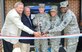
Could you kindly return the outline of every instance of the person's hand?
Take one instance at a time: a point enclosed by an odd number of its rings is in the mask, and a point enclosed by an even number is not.
[[[13,48],[16,48],[20,47],[20,44],[18,43],[16,44],[15,45],[14,43]]]
[[[34,36],[37,37],[41,37],[41,32],[34,32]]]
[[[45,31],[44,34],[49,34],[49,32],[47,31]]]
[[[47,34],[43,34],[45,35],[42,35],[42,37],[47,37]]]

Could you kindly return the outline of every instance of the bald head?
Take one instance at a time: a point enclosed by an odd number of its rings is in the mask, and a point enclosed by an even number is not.
[[[24,12],[26,16],[30,16],[30,7],[28,6],[26,6],[24,10]]]

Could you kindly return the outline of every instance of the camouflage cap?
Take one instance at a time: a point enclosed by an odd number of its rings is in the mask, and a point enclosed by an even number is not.
[[[52,6],[50,11],[56,11],[57,12],[58,7],[56,6]]]
[[[45,8],[45,4],[41,3],[40,5],[39,3],[39,8]]]
[[[67,7],[68,3],[68,1],[62,1],[64,2],[60,2],[60,7]]]

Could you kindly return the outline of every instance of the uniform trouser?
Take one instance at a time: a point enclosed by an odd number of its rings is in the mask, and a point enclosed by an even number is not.
[[[13,48],[13,44],[11,44],[11,43],[4,40],[3,41],[3,46],[4,52],[12,52]]]
[[[30,44],[22,43],[20,43],[21,52],[30,52]]]
[[[66,51],[67,52],[76,52],[78,42],[78,38],[68,38],[67,42]]]
[[[54,38],[56,39],[50,39],[51,51],[52,52],[58,52],[60,47],[60,40],[62,39],[58,38]]]
[[[51,52],[58,52],[60,47],[61,42],[61,38],[53,38],[55,39],[50,39]],[[56,32],[48,34],[49,37],[61,36],[61,32]]]
[[[46,39],[40,39],[42,40],[37,39],[36,41],[35,39],[35,51],[38,52],[48,52],[48,40]]]

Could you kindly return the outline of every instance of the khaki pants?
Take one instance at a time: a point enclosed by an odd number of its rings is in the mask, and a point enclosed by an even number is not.
[[[21,52],[30,52],[30,44],[20,43]]]

